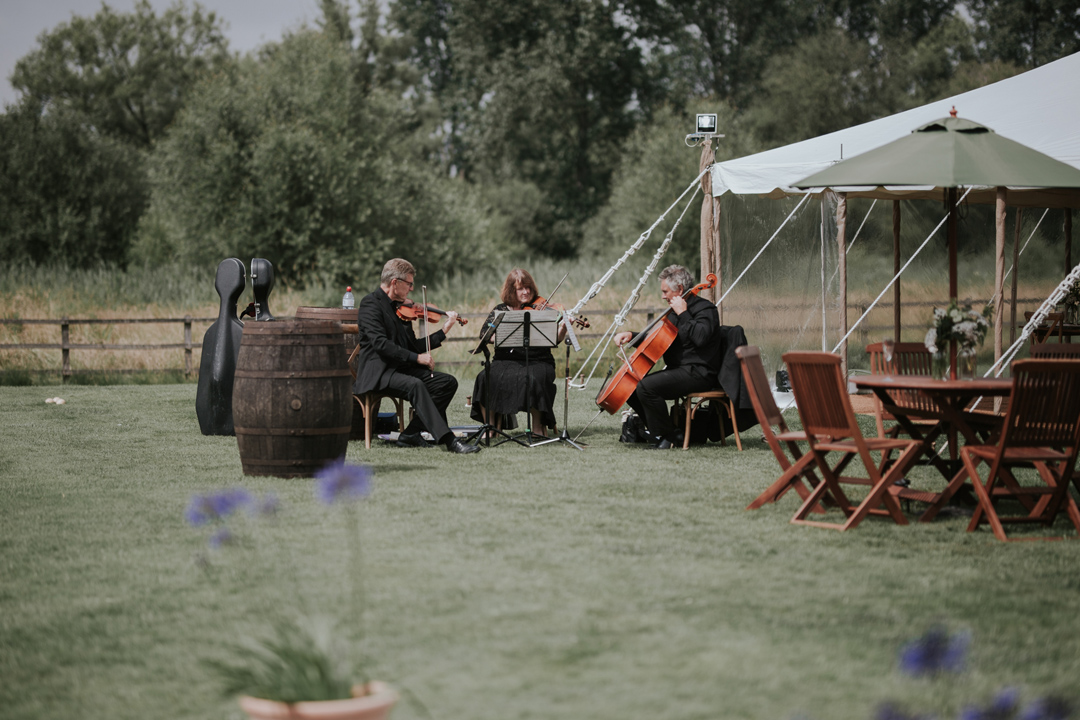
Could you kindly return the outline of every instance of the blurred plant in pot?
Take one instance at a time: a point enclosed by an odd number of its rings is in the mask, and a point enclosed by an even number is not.
[[[378,717],[384,716],[398,696],[384,684],[369,680],[360,650],[363,634],[363,592],[360,561],[360,533],[359,502],[371,492],[371,469],[366,466],[346,465],[342,459],[329,464],[314,475],[314,496],[330,510],[340,515],[346,537],[349,590],[345,617],[333,619],[311,615],[289,548],[274,554],[274,561],[284,558],[286,566],[271,575],[274,583],[282,576],[292,582],[297,607],[295,618],[276,611],[269,619],[270,631],[266,637],[237,641],[231,648],[234,659],[203,661],[221,678],[225,693],[241,695],[241,704],[251,717],[262,717],[247,705],[285,705],[290,717],[303,717],[302,709],[316,701],[348,702],[369,701],[380,693],[387,702]],[[275,495],[256,496],[241,487],[192,497],[184,517],[192,527],[209,530],[207,541],[211,551],[225,552],[247,540],[235,528],[235,520],[244,512],[256,523],[275,523],[282,508]],[[198,565],[211,576],[216,568],[204,551],[195,558]]]

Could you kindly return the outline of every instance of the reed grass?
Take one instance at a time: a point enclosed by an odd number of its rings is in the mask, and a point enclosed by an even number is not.
[[[193,324],[192,337],[197,344],[220,309],[213,286],[214,268],[185,267],[73,270],[14,266],[0,269],[0,317],[10,320],[76,318],[205,318]],[[840,341],[838,292],[834,268],[826,268],[827,286],[823,319],[820,258],[805,253],[772,258],[752,268],[729,295],[723,306],[723,323],[743,326],[751,343],[759,345],[769,374],[781,366],[781,353],[791,350],[831,349]],[[493,271],[454,275],[428,287],[428,302],[463,314],[475,323],[455,330],[438,356],[446,370],[471,380],[480,366],[468,352],[478,329],[477,323],[497,301],[503,278],[515,265],[509,263]],[[193,381],[194,376],[185,376],[183,349],[141,350],[75,350],[70,362],[85,382],[145,382],[148,374],[159,374],[161,379]],[[583,351],[571,354],[572,373],[578,373],[596,340],[591,337],[607,329],[653,257],[635,255],[582,310],[594,327],[580,333]],[[614,262],[615,257],[562,262],[542,258],[525,263],[545,296],[562,281],[554,300],[572,308]],[[921,341],[929,324],[930,304],[944,305],[942,265],[930,258],[914,265],[902,281],[902,303],[926,303],[904,308],[903,341]],[[849,296],[848,325],[852,325],[892,276],[892,263],[867,243],[855,247],[848,257]],[[71,325],[71,343],[142,344],[176,344],[184,342],[182,323]],[[52,384],[60,381],[61,355],[60,350],[0,349],[0,384]],[[1058,251],[1036,241],[1028,251],[1018,297],[1032,299],[1046,297],[1058,281],[1048,259]],[[990,298],[993,286],[992,256],[986,252],[960,256],[960,295],[979,308]],[[301,289],[277,286],[268,301],[274,315],[287,318],[300,306],[336,306],[344,289],[319,286]],[[850,368],[866,369],[865,345],[892,333],[891,290],[849,341]],[[57,325],[0,324],[0,344],[60,343],[60,330]],[[655,278],[645,286],[625,328],[638,329],[645,324],[645,314],[663,311]],[[992,356],[992,343],[980,354],[980,366],[987,367]],[[724,273],[725,292],[738,274],[729,267]],[[1036,301],[1018,307],[1021,324],[1023,310],[1035,307]],[[250,288],[240,299],[241,308],[250,300]],[[368,290],[354,287],[358,300]],[[603,375],[607,363],[595,370]]]

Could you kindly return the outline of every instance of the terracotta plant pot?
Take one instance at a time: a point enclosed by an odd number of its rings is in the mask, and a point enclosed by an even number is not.
[[[358,697],[336,700],[301,702],[291,704],[247,696],[242,696],[239,701],[242,708],[252,720],[382,720],[388,717],[391,709],[398,699],[398,694],[384,682],[372,681],[367,685],[369,693]],[[355,686],[354,694],[362,690],[362,686]]]

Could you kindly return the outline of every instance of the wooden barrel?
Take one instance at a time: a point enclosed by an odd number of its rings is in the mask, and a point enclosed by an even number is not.
[[[233,385],[234,426],[244,473],[248,475],[271,475],[283,477],[307,477],[330,461],[345,455],[351,426],[352,410],[352,379],[342,347],[342,326],[337,321],[295,321],[245,322]]]
[[[349,310],[336,307],[323,307],[301,306],[296,309],[295,318],[299,320],[310,321],[308,320],[336,321],[342,323],[344,331],[343,342],[347,358],[358,343],[358,334],[357,327],[358,317],[356,309]],[[358,360],[354,359],[351,365],[351,370],[356,374],[358,367]]]

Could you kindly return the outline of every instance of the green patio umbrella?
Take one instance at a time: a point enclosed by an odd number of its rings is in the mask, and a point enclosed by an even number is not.
[[[955,107],[949,116],[923,125],[908,135],[844,161],[793,183],[794,187],[804,189],[828,187],[840,191],[856,187],[877,188],[911,186],[942,188],[950,212],[948,226],[949,259],[948,266],[950,299],[957,297],[956,207],[957,188],[973,186],[997,187],[999,212],[997,247],[997,293],[1000,298],[1003,280],[1004,218],[1005,188],[1080,188],[1080,170],[1031,148],[999,135],[989,128],[973,121],[956,117]],[[995,356],[1000,355],[1000,301],[995,310]]]
[[[909,135],[849,159],[794,183],[799,188],[850,186],[932,186],[942,188],[952,188],[972,186],[1048,188],[1080,188],[1080,170],[1031,148],[999,135],[983,125],[957,117],[947,117],[919,127]]]

